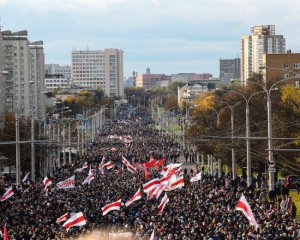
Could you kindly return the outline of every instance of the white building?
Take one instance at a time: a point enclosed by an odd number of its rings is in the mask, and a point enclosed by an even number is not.
[[[6,107],[5,111],[14,112],[17,108],[21,116],[29,116],[32,114],[37,118],[41,118],[43,115],[45,110],[44,101],[44,63],[43,42],[41,41],[30,43],[27,37],[27,31],[12,32],[10,31],[2,31],[3,40],[4,62],[4,70],[9,73],[5,76],[5,87],[7,88],[4,92],[5,98],[11,100],[5,103]]]
[[[106,49],[93,51],[88,50],[82,51],[72,51],[72,83],[84,87],[88,87],[94,89],[99,88],[103,89],[106,95],[110,97],[117,96],[124,96],[123,73],[123,50],[117,49]]]
[[[50,64],[45,64],[45,73],[46,75],[57,74],[63,75],[65,78],[70,79],[71,79],[71,77],[72,67],[69,65]]]
[[[262,67],[263,58],[263,54],[267,53],[270,54],[285,53],[285,38],[281,35],[275,35],[275,25],[258,25],[251,28],[251,35],[243,36],[241,40],[241,78],[242,84],[245,83],[252,73],[256,72],[256,73],[260,72],[260,67]]]
[[[53,90],[60,89],[68,88],[69,86],[69,79],[67,79],[64,75],[60,74],[45,74],[45,87],[46,91],[48,91],[52,92]]]
[[[4,108],[5,106],[4,104],[6,99],[5,98],[4,92],[5,84],[5,76],[3,70],[4,72],[4,60],[3,47],[3,43],[1,31],[1,25],[0,27],[0,104],[0,116],[2,116],[4,112]]]

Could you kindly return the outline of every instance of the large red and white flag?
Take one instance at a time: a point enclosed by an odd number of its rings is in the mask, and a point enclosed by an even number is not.
[[[24,177],[22,180],[23,183],[28,179],[30,172],[28,172]]]
[[[66,221],[63,225],[64,229],[65,227],[67,231],[68,232],[71,227],[78,226],[82,226],[86,224],[86,221],[82,212],[80,212],[74,215]]]
[[[148,193],[149,192],[153,189],[159,186],[160,186],[160,180],[158,178],[154,178],[156,179],[153,179],[150,181],[144,184],[143,185],[144,192]]]
[[[52,184],[52,181],[46,176],[43,181],[43,183],[45,187],[46,188]]]
[[[125,165],[129,164],[129,161],[123,156],[122,155],[121,160]]]
[[[134,174],[135,173],[137,172],[136,168],[132,166],[132,165],[128,163],[126,166],[128,171]]]
[[[108,170],[113,168],[113,165],[110,161],[104,164],[102,165],[108,169]]]
[[[171,170],[174,169],[175,169],[181,166],[183,164],[181,163],[175,163],[177,164],[172,163],[168,165],[163,168],[162,169],[161,174],[164,176],[168,175]]]
[[[147,196],[146,200],[148,201],[154,197],[154,192],[160,187],[158,186],[155,187],[150,190],[152,191],[147,192]]]
[[[176,169],[175,173],[177,177],[182,176],[184,173],[183,169],[180,167]]]
[[[256,221],[250,206],[247,201],[243,194],[239,200],[236,206],[236,210],[241,211],[246,217],[249,221],[251,226],[252,225],[256,230],[258,227],[258,225]]]
[[[4,226],[3,236],[3,240],[9,240],[9,236],[7,231],[6,224]]]
[[[133,203],[133,202],[141,199],[142,195],[140,188],[134,195],[131,199],[126,202],[125,205],[127,207]]]
[[[56,185],[58,189],[64,189],[75,188],[75,175],[73,175],[73,176],[63,181],[57,183]]]
[[[66,221],[69,214],[68,212],[64,214],[58,218],[57,217],[56,223],[60,223],[61,222]]]
[[[171,183],[171,181],[175,181],[176,180],[175,169],[172,169],[167,175],[160,179],[160,184],[167,185],[168,187]]]
[[[117,201],[112,203],[108,204],[102,208],[103,216],[107,214],[109,212],[113,210],[120,210],[121,203],[121,199]]]
[[[94,180],[94,175],[92,171],[89,171],[89,175],[87,177],[82,183],[82,185],[89,184],[90,184],[91,181]]]
[[[0,200],[1,202],[6,200],[13,196],[14,194],[13,188],[11,186],[10,189],[9,187],[1,198]]]
[[[88,162],[85,162],[82,168],[79,168],[74,171],[76,172],[81,172],[86,168],[88,168]]]
[[[161,201],[161,202],[158,207],[158,211],[159,209],[158,214],[159,215],[161,215],[166,205],[169,201],[169,199],[167,195],[168,194],[165,194]]]
[[[190,182],[194,182],[198,181],[202,179],[202,174],[203,174],[201,170],[200,172],[190,179]]]
[[[160,185],[160,187],[157,187],[153,194],[153,195],[157,200],[163,192],[167,187],[167,185],[162,185],[164,184]]]
[[[171,181],[171,182],[170,186],[166,189],[164,190],[166,191],[170,191],[174,190],[178,188],[180,188],[184,186],[184,180],[183,176],[178,177],[175,181]]]

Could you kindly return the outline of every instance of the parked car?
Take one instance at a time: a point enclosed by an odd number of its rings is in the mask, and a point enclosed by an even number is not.
[[[287,176],[288,181],[288,185],[290,189],[297,189],[297,184],[299,184],[300,182],[300,175],[291,175]]]

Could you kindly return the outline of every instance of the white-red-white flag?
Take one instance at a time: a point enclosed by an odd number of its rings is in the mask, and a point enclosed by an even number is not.
[[[250,206],[247,201],[243,194],[242,194],[236,206],[236,210],[241,211],[246,217],[249,221],[251,226],[252,225],[256,230],[258,227],[258,225],[256,221]]]
[[[181,163],[172,163],[168,165],[163,168],[162,169],[161,173],[163,176],[167,176],[172,169],[175,169],[181,166],[183,164]]]
[[[137,172],[136,168],[132,166],[132,165],[128,163],[126,166],[128,171],[134,174],[135,173]]]
[[[89,184],[90,184],[91,181],[94,180],[94,176],[93,172],[90,171],[88,176],[87,177],[82,183],[82,185]]]
[[[0,200],[1,202],[6,200],[13,196],[14,194],[13,188],[11,186],[10,189],[9,187],[1,198]]]
[[[69,214],[68,212],[64,214],[58,218],[57,217],[56,223],[60,223],[61,222],[66,221]]]
[[[167,195],[168,194],[165,194],[160,203],[158,207],[158,211],[159,209],[158,214],[159,215],[161,215],[166,205],[169,201],[169,199]]]
[[[68,232],[71,227],[78,226],[82,226],[86,224],[86,221],[82,212],[78,212],[80,213],[77,213],[67,220],[63,225],[64,229],[65,227],[67,231]]]
[[[167,185],[162,185],[164,184],[160,185],[160,187],[157,187],[153,194],[153,195],[157,200],[163,192],[167,187]]]
[[[113,165],[110,161],[104,164],[102,165],[108,169],[108,170],[113,168]]]
[[[198,181],[202,179],[202,171],[201,171],[189,180],[191,181],[189,182],[194,182]]]
[[[178,168],[177,168],[175,172],[176,176],[177,177],[182,176],[184,173],[183,169],[180,167]]]
[[[171,181],[171,182],[170,186],[166,189],[164,190],[166,191],[170,191],[174,190],[178,188],[180,188],[184,186],[184,180],[183,176],[181,176],[177,178],[176,179],[175,181]]]
[[[121,160],[125,165],[129,164],[129,161],[123,156],[122,155]]]
[[[75,175],[73,175],[73,176],[63,181],[57,183],[56,185],[58,189],[64,189],[75,188]]]
[[[121,199],[117,201],[112,203],[108,204],[102,208],[103,216],[107,214],[109,212],[113,210],[120,210],[121,203]]]
[[[43,183],[45,187],[46,188],[52,184],[52,181],[46,176],[43,181]]]
[[[28,172],[24,177],[22,180],[23,183],[28,179],[30,172]]]
[[[133,202],[141,199],[142,195],[140,188],[134,195],[131,199],[126,202],[125,205],[127,207],[133,203]]]
[[[154,188],[158,187],[159,185],[160,187],[160,180],[158,178],[154,178],[156,179],[153,179],[150,181],[144,184],[143,185],[144,192],[148,193],[149,192]]]
[[[88,162],[85,162],[82,168],[84,168],[82,169],[88,168]]]

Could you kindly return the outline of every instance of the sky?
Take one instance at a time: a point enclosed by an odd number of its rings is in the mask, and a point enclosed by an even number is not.
[[[300,52],[300,0],[295,0],[140,0],[0,0],[0,13],[2,30],[9,30],[13,31],[28,30],[30,41],[44,40],[45,63],[71,64],[71,50],[98,50],[108,48],[122,48],[124,52],[124,76],[131,76],[134,70],[143,74],[148,66],[152,73],[163,73],[168,74],[184,72],[212,73],[215,77],[219,77],[219,58],[234,58],[240,55],[240,40],[242,36],[250,34],[250,27],[254,25],[267,24],[276,24],[276,34],[284,35],[286,39],[286,49],[290,49],[294,52]]]

